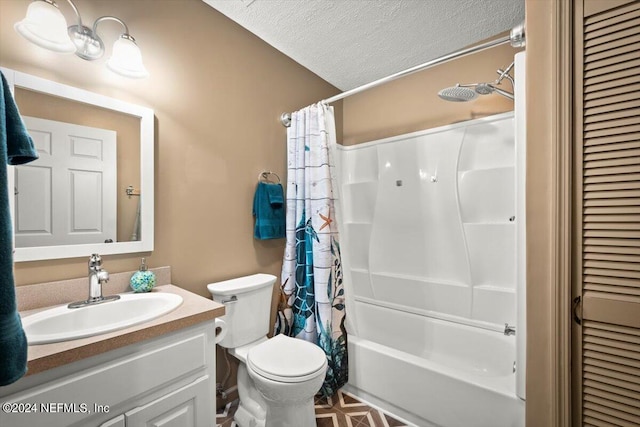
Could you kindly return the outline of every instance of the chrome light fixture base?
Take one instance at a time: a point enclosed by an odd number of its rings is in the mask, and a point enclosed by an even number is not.
[[[72,41],[76,47],[76,51],[75,54],[80,58],[91,61],[101,58],[105,52],[105,47],[103,41],[96,33],[86,26],[82,25],[75,25],[68,27],[68,33]]]

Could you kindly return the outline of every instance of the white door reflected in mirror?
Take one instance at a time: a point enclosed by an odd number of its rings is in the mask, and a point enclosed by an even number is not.
[[[29,164],[15,167],[15,206],[14,229],[16,247],[25,247],[96,243],[102,243],[108,240],[117,241],[116,232],[117,227],[116,174],[117,167],[116,148],[116,131],[94,128],[32,117],[22,116],[40,158]]]

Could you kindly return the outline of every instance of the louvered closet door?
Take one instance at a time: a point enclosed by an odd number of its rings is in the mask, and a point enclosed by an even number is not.
[[[640,1],[606,0],[575,1],[576,108],[576,186],[575,208],[576,216],[576,293],[582,297],[582,327],[573,327],[577,334],[573,349],[577,352],[574,386],[574,425],[595,426],[640,426]]]

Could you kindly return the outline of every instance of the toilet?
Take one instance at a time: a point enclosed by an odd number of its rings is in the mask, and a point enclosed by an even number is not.
[[[265,335],[271,330],[270,315],[273,287],[277,277],[267,274],[257,274],[210,284],[207,287],[214,300],[225,305],[226,314],[222,317],[227,327],[226,335],[217,343],[239,360],[237,383],[240,402],[234,418],[239,427],[315,427],[314,396],[321,388],[327,369],[327,359],[324,350],[312,343],[280,334],[270,339]]]

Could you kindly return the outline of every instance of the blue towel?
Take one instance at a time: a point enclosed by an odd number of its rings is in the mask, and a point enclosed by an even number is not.
[[[37,159],[37,154],[33,146],[33,142],[27,132],[15,104],[5,77],[0,71],[1,78],[0,91],[0,159],[3,163],[0,167],[0,386],[8,385],[18,380],[27,372],[27,342],[17,310],[13,272],[12,225],[9,207],[9,202],[7,169],[4,164],[18,165]]]
[[[285,238],[286,225],[285,216],[286,218],[283,190],[282,185],[273,183],[259,182],[254,196],[253,209],[253,214],[255,218],[254,238],[261,240]]]

